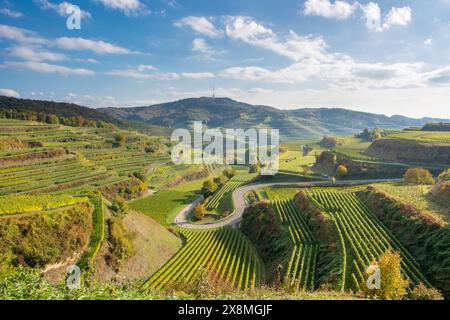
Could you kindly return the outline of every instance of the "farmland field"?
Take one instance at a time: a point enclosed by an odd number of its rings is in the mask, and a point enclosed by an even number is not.
[[[364,271],[387,250],[392,249],[401,252],[403,260],[402,265],[403,272],[413,285],[421,283],[430,285],[421,272],[419,265],[411,255],[397,239],[392,234],[370,211],[353,192],[340,191],[336,192],[318,189],[312,189],[308,193],[313,202],[320,208],[331,214],[340,237],[342,257],[341,270],[342,274],[341,283],[341,290],[360,290],[360,285],[364,279]]]
[[[209,280],[213,283],[217,283],[222,286],[244,290],[254,288],[262,282],[263,271],[263,267],[255,250],[242,233],[237,230],[229,228],[206,231],[197,231],[179,230],[186,239],[187,243],[167,264],[151,277],[145,285],[146,287],[156,289],[188,287],[194,283],[202,273],[206,273]]]

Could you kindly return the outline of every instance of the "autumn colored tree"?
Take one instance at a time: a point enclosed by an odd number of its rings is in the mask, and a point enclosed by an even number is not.
[[[201,220],[205,217],[206,213],[206,207],[204,203],[198,203],[194,209],[194,216],[197,220]]]
[[[406,171],[406,172],[404,176],[404,183],[410,185],[433,185],[435,182],[431,173],[427,170],[423,168],[411,168]]]
[[[336,170],[336,175],[341,178],[347,176],[349,172],[348,171],[347,167],[344,165],[339,165]]]
[[[403,276],[402,273],[401,263],[402,259],[399,252],[388,250],[380,258],[378,262],[373,263],[374,270],[378,270],[379,280],[379,287],[369,288],[369,283],[371,283],[371,277],[377,276],[373,271],[373,270],[365,275],[365,279],[361,285],[363,292],[369,297],[374,299],[389,300],[402,300],[406,296],[409,283]],[[373,284],[376,284],[376,278]]]

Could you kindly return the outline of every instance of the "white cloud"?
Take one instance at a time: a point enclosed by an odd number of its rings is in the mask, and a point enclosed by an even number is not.
[[[64,37],[54,40],[55,44],[59,47],[66,50],[83,51],[85,50],[94,52],[100,54],[131,54],[136,53],[127,49],[107,42],[101,41],[96,41],[88,39],[77,37],[79,38],[71,37]]]
[[[140,79],[146,79],[169,80],[176,80],[180,78],[180,74],[168,72],[164,73],[160,72],[155,72],[157,69],[152,66],[144,65],[139,65],[133,68],[122,70],[115,70],[105,73],[108,75],[122,77]]]
[[[74,7],[74,4],[64,1],[58,4],[53,3],[47,0],[33,0],[41,9],[46,10],[52,10],[56,12],[62,17],[66,17],[70,15],[67,12],[68,9]],[[82,10],[81,11],[81,17],[84,18],[90,18],[92,17],[90,13],[86,11]]]
[[[184,78],[195,79],[195,80],[204,79],[214,78],[214,74],[209,72],[197,73],[195,73],[185,72],[181,74]]]
[[[9,40],[22,43],[37,44],[44,44],[48,43],[48,40],[38,36],[35,32],[11,26],[5,25],[0,25],[0,38],[8,39]]]
[[[407,26],[412,20],[412,11],[410,7],[406,6],[401,8],[397,8],[393,7],[389,12],[386,17],[385,21],[383,24],[383,29],[386,30],[390,29],[391,27],[395,25],[400,26]]]
[[[329,0],[307,0],[304,5],[304,9],[303,11],[304,15],[310,15],[319,16],[327,18],[335,18],[333,19],[343,20],[347,19],[354,14],[358,7],[358,3],[350,4],[345,1],[340,1],[338,0],[333,2]]]
[[[24,70],[28,70],[43,73],[53,73],[63,75],[73,75],[88,76],[96,74],[91,70],[80,68],[71,68],[63,66],[45,63],[41,62],[29,61],[18,62],[14,61],[8,61],[3,64],[0,67],[13,69]]]
[[[433,41],[433,38],[427,38],[424,42],[425,45],[431,45]]]
[[[20,94],[16,91],[11,89],[4,88],[0,88],[0,95],[8,97],[20,98]]]
[[[68,59],[64,54],[47,51],[35,46],[16,46],[5,50],[10,55],[24,60],[31,61],[63,61]]]
[[[173,24],[177,27],[188,27],[200,34],[211,37],[218,37],[222,35],[222,31],[216,29],[212,23],[205,17],[188,16],[178,21]]]
[[[381,22],[381,10],[378,4],[376,3],[370,2],[366,5],[360,5],[360,7],[366,20],[366,24],[367,28],[371,30],[382,31]]]
[[[9,17],[14,18],[18,18],[23,17],[23,13],[22,13],[18,11],[11,10],[7,8],[2,8],[1,10],[0,8],[0,13]]]
[[[320,37],[307,36],[303,37],[298,35],[291,30],[288,35],[283,38],[279,37],[270,29],[256,22],[251,17],[237,16],[227,18],[226,33],[230,38],[243,41],[245,43],[269,50],[295,61],[299,61],[308,57],[314,57],[320,59],[325,59],[325,41]]]
[[[123,12],[126,16],[137,16],[146,15],[152,12],[139,0],[94,0],[97,2],[101,3],[107,8],[115,10],[119,10]]]

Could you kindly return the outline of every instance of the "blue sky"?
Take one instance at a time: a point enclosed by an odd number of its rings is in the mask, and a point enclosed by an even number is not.
[[[450,0],[374,1],[286,0],[213,0],[86,0],[82,1],[36,0],[0,0],[0,94],[30,98],[73,102],[93,107],[145,105],[190,97],[210,96],[215,85],[217,94],[250,103],[269,105],[286,109],[305,107],[339,107],[391,115],[450,117]],[[81,9],[81,30],[69,30],[66,25],[67,11],[73,4]]]

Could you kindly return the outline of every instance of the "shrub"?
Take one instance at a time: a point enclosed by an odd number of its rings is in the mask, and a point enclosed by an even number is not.
[[[347,167],[343,165],[339,165],[336,170],[336,174],[337,176],[342,178],[343,177],[347,176],[349,172],[348,171]]]
[[[402,300],[406,295],[409,282],[403,278],[401,263],[402,258],[399,252],[387,250],[380,258],[376,265],[380,268],[381,282],[380,289],[369,289],[367,286],[367,280],[369,275],[366,274],[365,280],[361,286],[362,289],[368,297],[384,300]]]
[[[423,168],[411,168],[406,171],[406,172],[404,176],[404,183],[410,185],[433,185],[435,182],[433,178],[431,173],[427,170]]]
[[[203,186],[201,190],[202,194],[206,197],[204,198],[208,197],[214,193],[218,188],[218,186],[214,181],[208,180],[203,183]]]
[[[320,146],[327,148],[333,148],[337,146],[341,146],[345,144],[344,140],[336,137],[326,136],[320,141]]]
[[[430,288],[426,287],[423,283],[421,283],[417,286],[410,292],[409,297],[412,300],[444,300],[443,296],[442,295],[438,290],[434,288]]]

